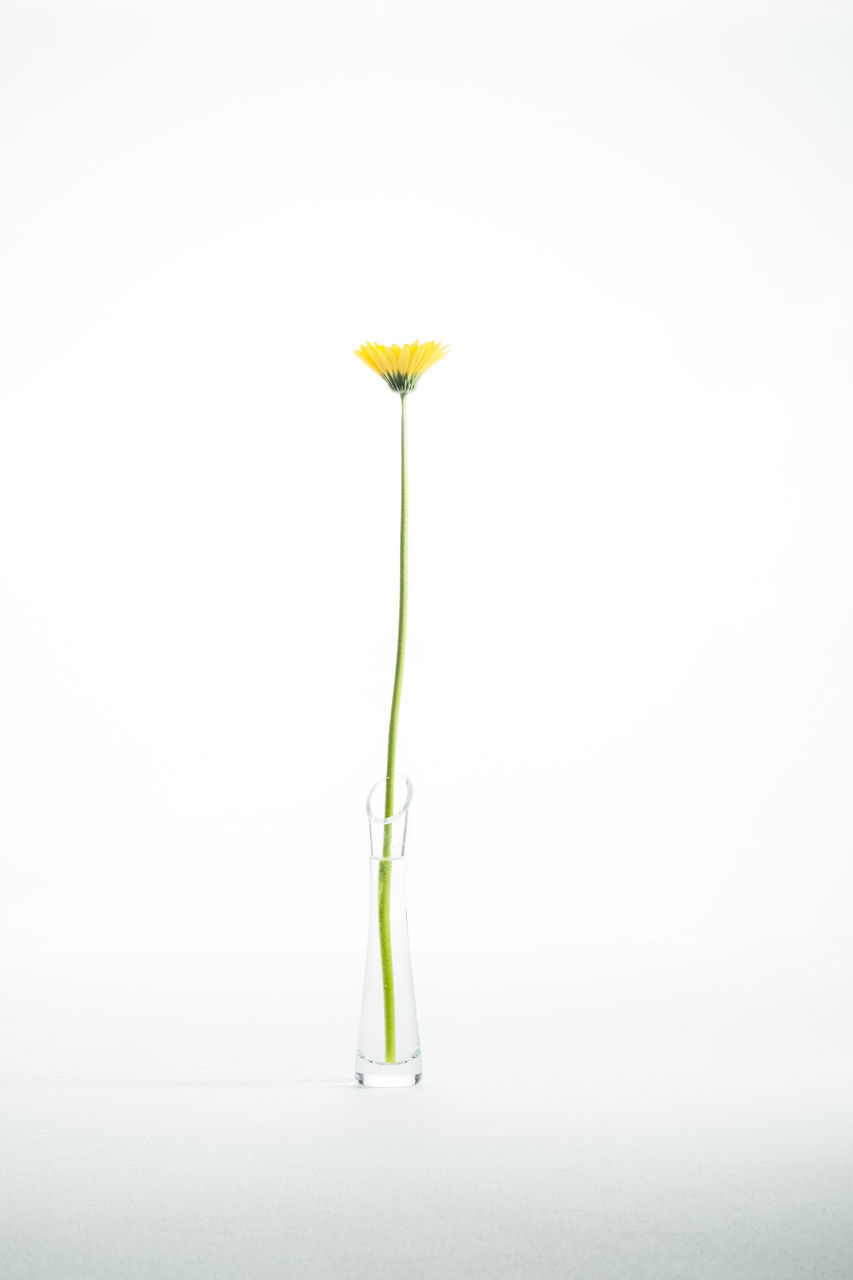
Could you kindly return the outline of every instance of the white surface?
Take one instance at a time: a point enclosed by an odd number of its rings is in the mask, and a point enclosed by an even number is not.
[[[853,1159],[849,988],[838,948],[816,947],[798,953],[768,944],[586,946],[421,955],[419,982],[426,1060],[424,1084],[407,1091],[368,1091],[350,1084],[354,996],[360,957],[243,953],[197,956],[129,955],[106,971],[100,956],[76,957],[76,968],[38,972],[34,957],[24,983],[28,1015],[3,1008],[4,1028],[52,1071],[5,1083],[0,1094],[3,1224],[0,1264],[5,1280],[179,1280],[281,1276],[550,1277],[763,1280],[847,1280],[853,1263],[850,1199]]]
[[[849,341],[853,292],[853,25],[849,3],[636,4],[414,7],[73,1],[0,10],[0,352],[0,1057],[2,1280],[262,1280],[267,1276],[572,1276],[574,1280],[849,1280],[853,703],[853,447]],[[398,403],[350,352],[359,341],[418,337],[453,346],[411,399],[410,622],[397,766],[412,777],[412,919],[426,1079],[414,1094],[375,1098],[350,1087],[366,921],[366,790],[382,771],[395,638]]]

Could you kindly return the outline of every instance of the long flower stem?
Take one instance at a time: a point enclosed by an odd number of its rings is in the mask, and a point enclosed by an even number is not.
[[[380,947],[383,987],[386,1062],[394,1062],[396,1058],[396,1043],[394,981],[390,923],[392,823],[387,821],[394,815],[394,785],[399,708],[405,656],[407,616],[408,578],[408,497],[407,472],[406,393],[401,395],[401,491],[399,611],[397,649],[389,728],[386,776],[385,811],[386,823],[383,836],[383,861],[379,868],[378,901]]]

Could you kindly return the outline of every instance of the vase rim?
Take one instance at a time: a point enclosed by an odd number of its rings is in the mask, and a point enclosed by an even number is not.
[[[382,814],[374,811],[373,804],[374,796],[380,788],[384,789],[388,776],[381,778],[373,785],[368,794],[366,804],[367,815],[371,823],[384,826],[398,821],[406,815],[413,796],[413,786],[411,781],[407,776],[397,772],[394,776],[395,784],[395,798],[401,793],[401,789],[405,787],[405,798],[402,804],[395,808],[394,813],[389,818],[384,817],[384,810]]]

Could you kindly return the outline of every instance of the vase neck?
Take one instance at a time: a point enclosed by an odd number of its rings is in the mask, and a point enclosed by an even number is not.
[[[405,857],[408,817],[413,791],[410,779],[398,773],[393,779],[394,811],[390,817],[384,817],[384,805],[387,792],[387,778],[379,779],[369,793],[367,800],[367,810],[370,832],[371,858],[378,861],[396,861]]]

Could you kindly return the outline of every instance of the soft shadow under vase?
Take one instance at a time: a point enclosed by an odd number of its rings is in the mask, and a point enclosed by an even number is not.
[[[399,1087],[416,1084],[421,1078],[422,1068],[407,924],[406,872],[406,838],[412,786],[408,778],[396,774],[394,783],[395,809],[392,818],[384,818],[385,778],[374,784],[366,802],[370,832],[370,888],[368,940],[361,1014],[354,1075],[359,1084],[376,1087]]]

